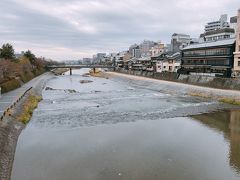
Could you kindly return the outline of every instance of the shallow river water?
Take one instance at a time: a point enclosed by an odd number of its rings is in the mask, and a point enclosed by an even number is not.
[[[43,100],[35,111],[31,121],[19,137],[12,174],[12,180],[134,180],[240,180],[240,113],[236,108],[221,104],[215,101],[187,96],[184,89],[174,89],[155,81],[133,79],[120,76],[112,76],[108,79],[82,76],[87,70],[75,70],[72,75],[60,76],[50,80],[43,91]],[[80,83],[81,80],[90,80],[90,83]]]

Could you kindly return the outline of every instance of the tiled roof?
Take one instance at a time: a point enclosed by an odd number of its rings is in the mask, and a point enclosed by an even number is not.
[[[227,45],[231,45],[235,43],[235,38],[231,38],[233,39],[218,40],[218,41],[207,42],[196,44],[190,45],[182,49],[184,50],[193,49],[202,48],[209,47],[222,46]]]

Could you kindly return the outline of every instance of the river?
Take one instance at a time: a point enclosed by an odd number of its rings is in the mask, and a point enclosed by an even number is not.
[[[154,180],[158,179],[167,180],[240,180],[240,111],[234,107],[211,100],[188,96],[184,89],[174,89],[155,81],[129,78],[115,75],[108,78],[89,77],[83,74],[89,70],[73,70],[73,76],[66,75],[53,78],[46,84],[46,88],[43,92],[43,100],[33,114],[32,119],[20,136],[18,141],[12,175],[12,180],[148,180]],[[81,80],[88,80],[93,82],[85,83],[80,83]]]

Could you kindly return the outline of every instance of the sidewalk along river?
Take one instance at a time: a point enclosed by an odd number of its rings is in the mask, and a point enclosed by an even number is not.
[[[159,82],[148,80],[140,80],[114,75],[108,79],[104,78],[90,77],[84,74],[89,70],[75,70],[72,77],[68,75],[56,77],[48,82],[43,93],[43,99],[34,113],[31,121],[22,133],[19,138],[12,175],[12,180],[41,180],[45,179],[58,180],[73,180],[77,179],[90,180],[111,180],[115,179],[138,180],[154,180],[159,179],[170,180],[174,179],[183,180],[202,179],[221,180],[240,180],[240,111],[235,107],[220,103],[216,101],[193,97],[185,95],[184,89],[170,89]]]

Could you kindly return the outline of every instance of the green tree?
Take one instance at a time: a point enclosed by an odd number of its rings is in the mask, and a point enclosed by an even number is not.
[[[4,44],[1,49],[0,52],[0,58],[8,59],[12,59],[12,61],[15,57],[13,46],[11,44],[7,43],[8,44]]]
[[[35,65],[36,63],[36,56],[29,50],[27,50],[24,54],[24,56],[28,58],[32,65]]]

